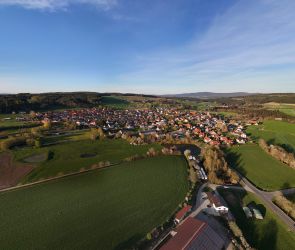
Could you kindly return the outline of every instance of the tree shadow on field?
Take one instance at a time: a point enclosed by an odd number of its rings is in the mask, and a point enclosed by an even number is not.
[[[54,152],[53,151],[49,151],[48,154],[47,160],[49,161],[50,160],[54,158]]]
[[[230,210],[234,215],[236,219],[236,222],[243,233],[246,239],[250,245],[256,249],[261,250],[273,250],[277,249],[277,238],[278,228],[277,224],[275,220],[264,221],[267,212],[265,206],[261,204],[257,204],[254,200],[247,204],[244,203],[244,198],[248,193],[244,190],[234,190],[219,188],[218,191],[225,199],[228,205]],[[264,218],[263,220],[258,220],[254,218],[247,218],[243,208],[246,204],[250,208],[255,208],[259,210]]]
[[[287,189],[291,188],[291,187],[290,183],[286,182],[284,182],[281,187],[281,189]]]
[[[241,175],[246,176],[247,172],[243,166],[241,158],[241,154],[236,152],[233,152],[227,149],[224,150],[225,154],[225,158],[230,167],[238,171]]]
[[[291,153],[295,154],[295,150],[291,145],[287,144],[277,144],[284,149],[289,153]]]
[[[272,138],[272,139],[267,140],[267,144],[270,145],[276,145],[282,147],[286,152],[295,154],[295,150],[292,145],[283,143],[277,143],[275,139],[276,138]]]
[[[254,208],[258,209],[261,213],[264,219],[266,215],[266,208],[265,206],[261,204],[257,204],[257,203],[253,201],[248,204],[246,205],[250,208]]]
[[[277,239],[278,227],[276,221],[272,219],[262,227],[263,236],[260,241],[258,245],[258,249],[264,249],[273,250],[277,249]]]
[[[135,244],[140,241],[143,237],[143,236],[139,234],[136,234],[134,235],[128,239],[119,243],[114,249],[115,250],[123,250],[132,249],[136,249]]]
[[[270,139],[266,141],[268,145],[275,145],[276,143],[275,144],[275,139],[273,138],[271,139]]]

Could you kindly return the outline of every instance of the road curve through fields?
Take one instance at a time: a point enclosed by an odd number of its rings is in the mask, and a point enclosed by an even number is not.
[[[285,223],[289,230],[295,232],[295,222],[282,210],[272,202],[272,200],[273,196],[278,192],[270,192],[262,191],[257,188],[249,181],[244,177],[239,174],[240,178],[241,178],[240,183],[248,189],[251,189],[254,194],[259,197],[262,201],[266,203],[269,209],[270,209]],[[290,189],[288,190],[292,190],[294,189]],[[285,191],[281,191],[279,192],[283,192]]]

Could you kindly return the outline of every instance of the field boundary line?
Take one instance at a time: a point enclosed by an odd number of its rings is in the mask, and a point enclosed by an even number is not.
[[[47,179],[37,181],[25,184],[23,184],[7,188],[2,189],[1,188],[0,193],[5,192],[13,191],[15,190],[33,186],[36,185],[45,183],[60,179],[69,177],[82,174],[93,171],[98,170],[100,170],[108,168],[122,164],[122,162],[118,162],[120,163],[114,163],[107,166],[102,167],[98,168],[94,168],[86,169],[82,171],[70,173],[59,176],[52,177]]]

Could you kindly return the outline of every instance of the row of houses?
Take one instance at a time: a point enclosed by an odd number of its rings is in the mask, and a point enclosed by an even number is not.
[[[71,122],[76,124],[79,127],[101,127],[106,133],[113,133],[119,131],[138,131],[142,133],[151,133],[155,134],[160,138],[166,135],[170,135],[174,138],[190,138],[200,140],[211,145],[218,145],[222,144],[229,145],[239,143],[241,144],[247,142],[247,136],[245,133],[245,127],[242,122],[225,118],[217,114],[212,114],[208,112],[200,112],[183,110],[179,110],[171,108],[158,108],[135,110],[137,109],[118,110],[110,108],[88,108],[86,109],[69,110],[59,111],[50,111],[42,113],[37,113],[29,119],[39,121],[49,120],[53,123]]]

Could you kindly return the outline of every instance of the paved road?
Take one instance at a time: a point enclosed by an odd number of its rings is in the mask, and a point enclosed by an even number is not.
[[[204,188],[207,186],[207,183],[203,183],[205,184],[202,184],[198,190],[196,197],[196,203],[193,209],[193,211],[190,215],[190,217],[194,217],[198,215],[204,208],[206,208],[209,203],[208,200],[203,200],[201,196],[202,193]]]
[[[290,231],[291,231],[295,232],[295,222],[278,207],[274,204],[273,204],[272,200],[273,196],[278,192],[268,192],[262,191],[258,189],[250,182],[245,178],[240,175],[241,179],[241,184],[247,188],[248,190],[251,189],[253,193],[261,199],[268,207],[270,209],[286,224]]]

